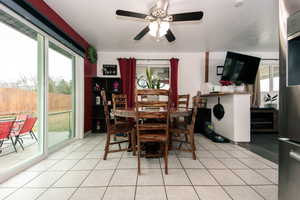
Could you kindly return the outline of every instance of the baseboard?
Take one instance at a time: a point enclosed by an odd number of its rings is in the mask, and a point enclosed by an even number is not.
[[[88,136],[92,133],[92,130],[90,130],[84,133],[84,138]]]

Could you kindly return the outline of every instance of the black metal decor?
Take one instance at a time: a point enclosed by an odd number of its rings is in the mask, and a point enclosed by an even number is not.
[[[218,104],[216,104],[213,108],[213,113],[215,117],[219,120],[220,120],[224,117],[225,113],[225,110],[223,106],[220,102],[220,98],[218,95]]]

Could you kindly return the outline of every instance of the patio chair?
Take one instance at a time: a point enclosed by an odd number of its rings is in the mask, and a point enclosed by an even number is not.
[[[0,148],[1,148],[4,142],[4,141],[9,140],[10,140],[14,148],[15,152],[17,152],[16,145],[15,147],[15,142],[14,142],[12,137],[10,135],[12,127],[13,127],[14,121],[4,121],[0,122]],[[2,153],[2,150],[0,150],[0,153]]]
[[[23,114],[19,115],[18,115],[13,123],[13,125],[10,132],[10,136],[15,137],[18,135],[19,135],[19,133],[23,126],[28,116],[29,115]]]
[[[22,140],[21,136],[29,133],[32,139],[35,139],[37,143],[39,143],[37,137],[36,138],[35,134],[32,129],[33,129],[34,126],[37,120],[37,117],[28,117],[25,121],[23,125],[23,126],[19,132],[19,133],[16,137],[15,144],[18,143],[19,143],[22,149],[24,150],[23,144],[23,140]]]

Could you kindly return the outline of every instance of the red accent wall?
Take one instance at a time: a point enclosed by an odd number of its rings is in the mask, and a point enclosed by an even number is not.
[[[42,0],[25,0],[28,2],[40,12],[50,20],[73,39],[86,49],[89,45],[89,43],[76,32],[65,20],[61,17],[49,6]],[[92,129],[92,106],[91,108],[92,102],[92,91],[91,78],[89,77],[93,77],[97,75],[97,65],[95,64],[91,64],[85,57],[84,64],[84,71],[85,89],[84,93],[85,97],[85,103],[84,108],[85,106],[84,121],[84,131],[86,132]]]

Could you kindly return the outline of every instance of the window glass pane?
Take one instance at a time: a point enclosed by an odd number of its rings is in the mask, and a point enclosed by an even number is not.
[[[169,66],[151,66],[139,65],[141,66],[137,66],[136,77],[137,75],[137,87],[138,89],[147,88],[152,85],[153,85],[156,89],[158,84],[159,86],[159,88],[162,89],[169,89],[169,72]],[[149,81],[149,79],[146,72],[147,72],[147,69],[149,73],[151,78]]]
[[[260,80],[260,84],[261,92],[269,92],[269,86],[270,88],[269,82],[270,84],[269,80],[270,81],[269,79],[262,79],[264,80]]]
[[[273,77],[273,91],[279,91],[279,77]]]
[[[50,42],[49,45],[49,58],[48,56],[49,64],[48,70],[49,72],[49,80],[48,78],[49,86],[48,109],[49,110],[48,119],[48,146],[51,147],[69,139],[73,137],[72,119],[73,113],[73,56],[63,49],[54,44]]]
[[[0,53],[1,57],[0,62],[0,122],[2,129],[5,122],[13,122],[13,127],[0,135],[0,173],[6,170],[17,166],[22,163],[27,162],[42,153],[42,142],[41,138],[42,133],[39,127],[40,118],[39,109],[39,105],[40,87],[38,71],[38,53],[39,41],[37,32],[6,13],[0,10]]]

